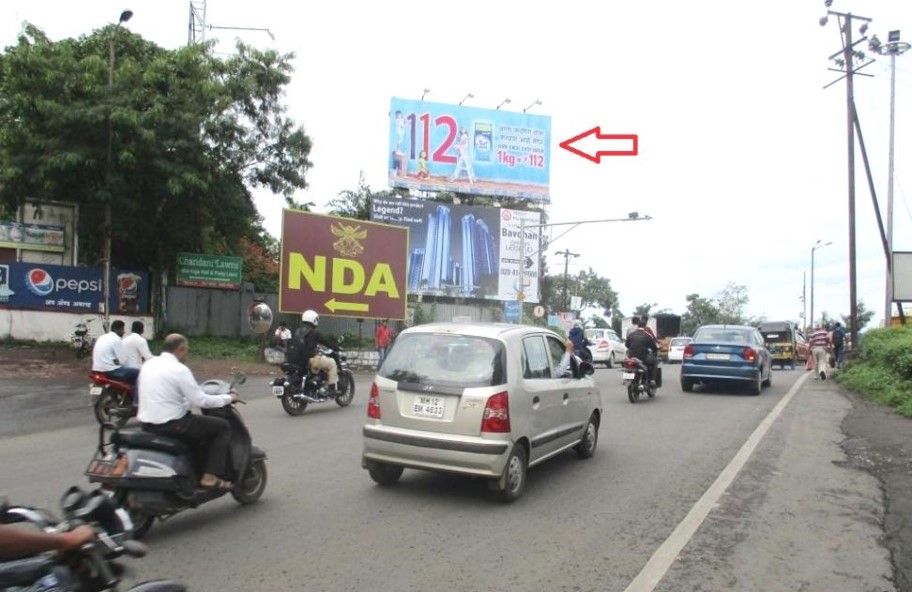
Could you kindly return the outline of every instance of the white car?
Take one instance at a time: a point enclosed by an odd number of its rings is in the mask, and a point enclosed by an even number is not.
[[[685,348],[694,340],[689,337],[675,337],[670,340],[668,350],[667,359],[668,363],[682,363]]]
[[[585,334],[590,343],[589,348],[592,355],[592,364],[604,364],[608,368],[612,368],[615,364],[625,359],[627,354],[627,349],[624,343],[613,330],[602,328],[594,328],[585,330]]]

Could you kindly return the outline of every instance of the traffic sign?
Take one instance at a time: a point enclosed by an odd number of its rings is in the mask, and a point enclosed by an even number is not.
[[[521,304],[517,301],[504,301],[504,317],[507,322],[519,322],[521,315]]]
[[[281,313],[300,313],[310,308],[320,314],[358,318],[406,319],[407,288],[408,228],[286,209],[283,213],[279,306]]]
[[[540,318],[544,317],[545,313],[546,312],[544,307],[540,305],[536,305],[533,311],[534,315],[536,318]]]
[[[571,310],[580,311],[582,307],[582,298],[579,296],[570,296],[570,306]]]

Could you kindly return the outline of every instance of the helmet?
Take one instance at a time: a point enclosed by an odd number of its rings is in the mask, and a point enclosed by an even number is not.
[[[319,325],[319,315],[315,311],[311,310],[307,310],[302,314],[301,318],[302,322],[311,324],[315,326]]]

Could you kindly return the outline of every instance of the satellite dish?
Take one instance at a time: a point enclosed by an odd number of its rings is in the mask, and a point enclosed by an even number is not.
[[[257,302],[248,307],[248,322],[250,327],[255,333],[264,334],[269,331],[273,323],[274,317],[271,308],[266,304],[262,302]]]

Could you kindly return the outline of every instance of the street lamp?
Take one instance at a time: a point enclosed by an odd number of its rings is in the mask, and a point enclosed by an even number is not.
[[[537,105],[541,105],[542,103],[541,101],[536,99],[535,101],[523,109],[523,113],[526,113],[528,110]]]
[[[112,222],[112,207],[111,203],[113,195],[111,179],[113,164],[113,125],[112,110],[115,58],[115,38],[122,24],[130,20],[134,14],[131,10],[123,10],[118,21],[108,40],[109,57],[108,70],[108,97],[109,105],[107,121],[108,127],[108,139],[106,161],[106,172],[107,196],[104,212],[104,255],[103,296],[104,330],[108,330],[110,326],[110,286],[111,264]]]
[[[815,302],[814,298],[815,280],[815,251],[820,248],[827,246],[832,245],[832,242],[821,243],[823,242],[818,239],[811,249],[811,272],[810,317],[810,328],[814,329],[815,317],[814,306]]]
[[[467,99],[474,98],[474,94],[470,93],[468,93],[463,99],[459,101],[458,105],[460,106],[464,105],[463,104]]]
[[[424,90],[423,88],[423,93],[421,97],[421,101],[423,101],[425,97],[430,91],[430,89],[426,88]]]
[[[511,99],[509,98],[505,98],[496,108],[496,110],[500,110],[501,107],[505,104],[509,104],[511,103]]]

